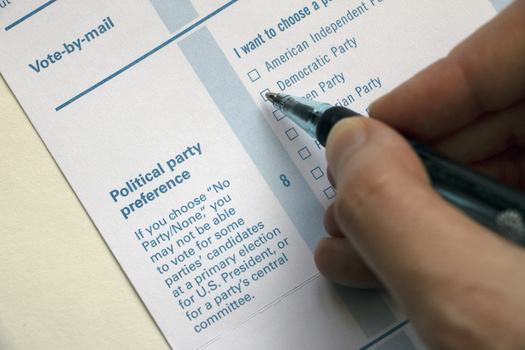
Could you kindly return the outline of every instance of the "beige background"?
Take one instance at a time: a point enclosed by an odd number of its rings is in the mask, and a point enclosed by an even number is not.
[[[0,78],[0,277],[0,349],[165,349],[169,347],[150,315],[70,187],[3,79]]]

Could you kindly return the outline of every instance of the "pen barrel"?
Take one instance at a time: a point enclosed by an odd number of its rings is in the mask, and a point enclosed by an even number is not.
[[[326,143],[329,133],[334,125],[340,120],[348,117],[359,116],[359,114],[355,112],[344,107],[335,106],[326,110],[319,119],[316,128],[316,134],[315,136],[319,142],[322,146],[326,146]]]
[[[273,98],[272,104],[286,116],[308,133],[311,137],[316,137],[316,131],[319,121],[325,112],[333,107],[329,104],[306,99],[284,94],[276,94]]]
[[[409,139],[409,141],[425,166],[434,187],[446,200],[483,225],[519,244],[525,246],[525,195],[518,190],[497,181],[474,170],[466,167],[452,160],[433,152],[429,147],[418,141]]]

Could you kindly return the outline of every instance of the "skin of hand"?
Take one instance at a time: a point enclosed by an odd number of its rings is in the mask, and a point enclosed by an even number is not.
[[[370,108],[371,118],[358,117],[345,119],[337,123],[329,136],[326,149],[330,177],[339,194],[325,214],[325,227],[330,236],[321,240],[315,252],[315,261],[322,274],[335,282],[354,287],[385,287],[402,308],[425,343],[434,349],[525,349],[525,249],[513,244],[473,221],[443,200],[432,188],[428,177],[420,161],[399,132],[409,135],[424,141],[442,154],[468,164],[521,190],[525,189],[525,0],[517,0],[498,16],[459,45],[445,58],[437,62],[377,101]]]

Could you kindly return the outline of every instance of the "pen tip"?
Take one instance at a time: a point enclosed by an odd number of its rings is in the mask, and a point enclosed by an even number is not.
[[[265,95],[266,97],[269,101],[269,102],[273,103],[274,100],[277,95],[277,93],[269,92],[268,91]]]

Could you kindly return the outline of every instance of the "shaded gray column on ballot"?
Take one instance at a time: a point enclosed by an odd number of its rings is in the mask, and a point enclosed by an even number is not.
[[[179,46],[220,111],[273,192],[303,237],[312,252],[317,242],[324,234],[323,218],[324,209],[308,185],[266,120],[262,113],[248,92],[218,45],[206,27],[197,30],[179,43]],[[292,185],[285,188],[280,176],[284,173]]]
[[[224,117],[251,158],[312,252],[313,252],[320,237],[325,235],[323,223],[324,209],[273,131],[207,28],[203,27],[180,42],[179,46]],[[364,334],[369,338],[376,336],[395,323],[396,319],[380,292],[357,290],[336,286],[349,311],[353,314]],[[292,185],[284,188],[280,174],[286,174]]]
[[[197,12],[189,0],[150,0],[151,3],[164,23],[170,33],[173,33],[198,17],[198,13]]]

